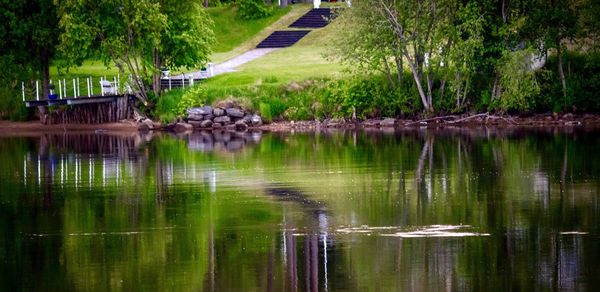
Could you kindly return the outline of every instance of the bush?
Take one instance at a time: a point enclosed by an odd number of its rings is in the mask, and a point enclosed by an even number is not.
[[[273,14],[272,8],[265,6],[264,1],[262,0],[238,0],[238,6],[239,8],[238,13],[242,18],[247,20],[264,18],[269,16]]]
[[[595,112],[600,111],[600,99],[598,99],[597,94],[600,90],[600,75],[596,72],[600,72],[600,53],[566,53],[563,58],[563,64],[566,77],[567,89],[567,97],[563,97],[562,87],[558,77],[557,58],[556,56],[549,58],[544,71],[538,72],[538,77],[540,81],[541,92],[539,101],[540,105],[538,111],[551,110],[555,112],[566,111],[572,111]]]
[[[503,57],[499,68],[500,78],[500,83],[502,87],[502,92],[497,105],[500,109],[510,111],[531,111],[535,106],[535,99],[539,96],[540,88],[536,78],[536,72],[530,69],[529,59],[533,52],[529,50],[521,50],[523,51],[511,52]]]

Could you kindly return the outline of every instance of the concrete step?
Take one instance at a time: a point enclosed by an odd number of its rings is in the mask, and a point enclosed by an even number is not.
[[[257,48],[277,48],[288,47],[294,44],[311,31],[309,30],[294,30],[292,31],[276,31],[274,32],[260,43],[257,46]]]

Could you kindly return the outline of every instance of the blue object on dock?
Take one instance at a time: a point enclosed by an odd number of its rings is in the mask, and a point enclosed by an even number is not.
[[[57,95],[55,94],[49,94],[48,97],[49,100],[55,100],[57,99]]]

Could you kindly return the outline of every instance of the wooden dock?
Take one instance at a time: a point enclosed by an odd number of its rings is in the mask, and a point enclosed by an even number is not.
[[[45,107],[49,106],[72,105],[78,105],[91,104],[102,103],[113,102],[120,98],[127,96],[129,96],[121,94],[119,95],[113,95],[82,97],[73,98],[57,99],[52,100],[48,99],[40,100],[31,100],[25,101],[26,107],[38,107],[40,106]]]

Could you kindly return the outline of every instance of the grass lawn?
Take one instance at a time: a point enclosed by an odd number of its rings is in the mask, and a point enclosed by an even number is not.
[[[219,18],[219,24],[215,19],[215,33],[217,40],[217,44],[211,57],[211,62],[216,64],[220,63],[254,48],[264,39],[269,35],[276,30],[287,29],[289,25],[312,8],[312,5],[304,4],[295,4],[283,9],[277,7],[275,15],[265,19],[267,20],[272,19],[279,12],[286,11],[286,14],[280,15],[276,21],[266,22],[260,22],[263,26],[257,31],[252,34],[246,33],[244,38],[239,38],[237,34],[241,36],[246,29],[240,28],[248,22],[258,22],[264,20],[256,20],[248,21],[237,18],[233,8],[227,8],[226,12],[231,14],[228,19],[223,18]],[[229,50],[219,49],[225,41]],[[234,38],[239,42],[233,43]],[[215,10],[224,8],[214,8]],[[213,14],[209,9],[209,14]],[[258,29],[257,25],[254,29]]]
[[[246,20],[237,16],[237,7],[228,7],[210,8],[206,10],[214,22],[214,31],[216,38],[216,43],[213,48],[213,52],[220,53],[227,52],[232,50],[251,38],[268,26],[272,24],[290,11],[291,7],[282,8],[275,7],[273,15],[266,18],[251,20]]]
[[[240,87],[252,85],[258,85],[266,82],[276,84],[286,84],[295,81],[302,81],[307,79],[328,78],[339,78],[344,74],[342,65],[335,61],[326,59],[323,55],[327,52],[329,44],[327,40],[332,38],[341,26],[334,22],[326,27],[319,29],[315,29],[292,47],[284,48],[252,61],[239,67],[239,71],[218,76],[210,79],[204,82],[204,86],[211,87]]]

